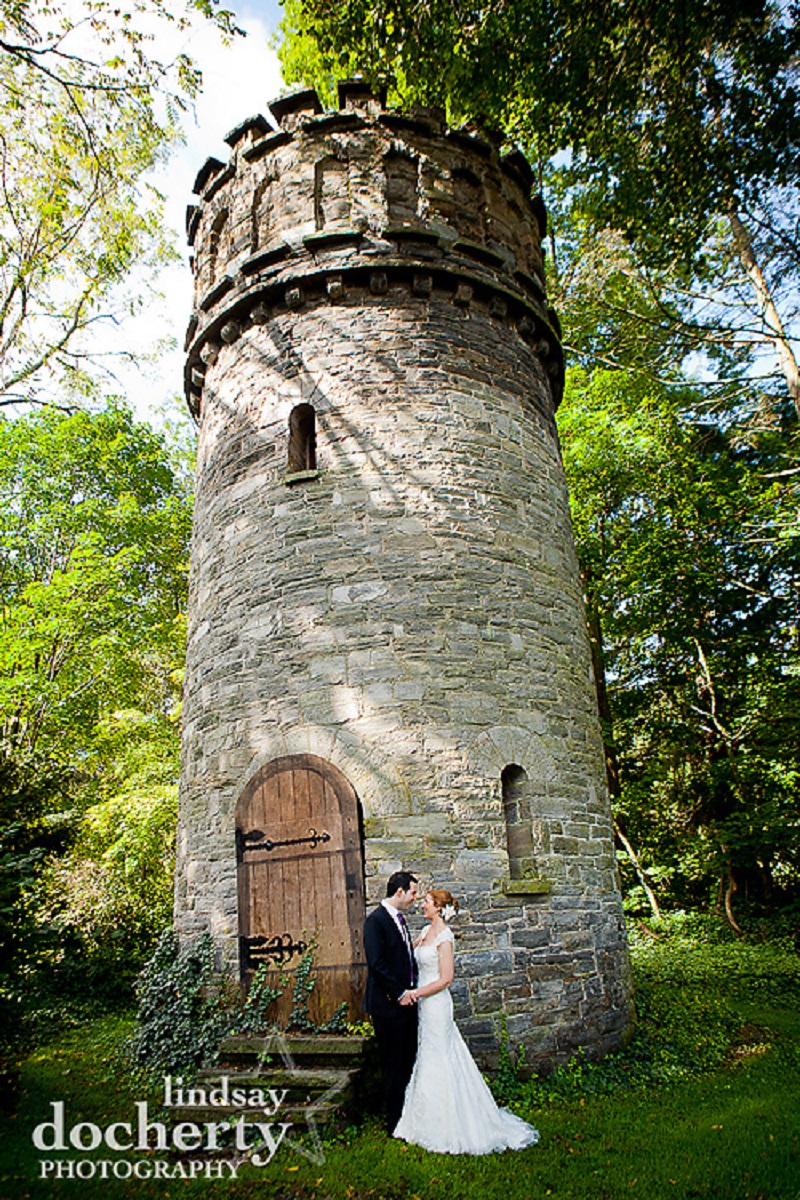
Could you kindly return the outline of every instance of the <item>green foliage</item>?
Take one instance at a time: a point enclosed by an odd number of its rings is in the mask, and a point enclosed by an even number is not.
[[[491,1083],[491,1088],[498,1103],[507,1104],[518,1096],[524,1067],[524,1047],[520,1047],[515,1057],[512,1056],[505,1014],[501,1018],[501,1031],[497,1067]]]
[[[119,712],[100,723],[95,753],[105,775],[91,788],[95,800],[76,822],[74,838],[67,855],[47,859],[30,899],[30,910],[38,922],[58,933],[59,962],[51,964],[60,980],[74,959],[79,971],[97,975],[97,986],[113,978],[116,989],[130,985],[158,935],[171,922],[179,746],[174,723],[158,713],[145,714],[135,710]]]
[[[267,966],[262,962],[256,969],[243,1002],[232,1014],[229,1032],[238,1034],[249,1033],[260,1033],[273,1027],[274,1022],[269,1014],[269,1010],[282,993],[282,989],[276,989],[267,982]]]
[[[155,1073],[166,1070],[190,1072],[198,1066],[213,1061],[222,1038],[230,1029],[231,1015],[220,994],[213,986],[214,970],[214,945],[209,935],[202,936],[189,950],[181,950],[176,935],[170,929],[162,934],[152,957],[143,970],[137,984],[138,1016],[137,1030],[127,1044],[127,1051],[134,1062]]]
[[[147,172],[162,159],[179,136],[179,114],[200,86],[200,71],[179,46],[199,12],[216,23],[225,37],[237,32],[229,13],[208,0],[196,0],[169,6],[157,0],[114,6],[87,0],[64,6],[37,0],[4,0],[0,7],[0,107],[3,129],[2,155],[3,185],[0,204],[0,406],[28,401],[63,404],[95,388],[97,318],[119,316],[139,303],[138,291],[152,286],[152,277],[174,252],[165,231],[162,197],[143,181]],[[134,267],[138,271],[137,287],[128,286]]]
[[[215,974],[213,940],[205,934],[188,949],[181,949],[175,932],[167,930],[159,937],[154,954],[142,971],[135,987],[138,1001],[137,1029],[126,1045],[130,1059],[154,1075],[164,1070],[189,1072],[194,1068],[212,1064],[222,1039],[229,1034],[264,1033],[276,1027],[270,1009],[283,992],[267,983],[267,964],[260,963],[244,996],[238,987],[223,985]],[[324,1025],[315,1024],[308,1012],[308,1002],[316,984],[313,971],[314,951],[313,944],[304,954],[294,976],[289,1030],[314,1033],[347,1033],[345,1003]]]
[[[308,1004],[315,985],[313,974],[314,947],[313,943],[303,954],[293,977],[293,1002],[289,1020],[289,1026],[303,1031],[311,1031],[316,1028],[308,1013]]]
[[[594,644],[596,676],[607,693],[604,740],[618,780],[615,812],[647,864],[656,891],[677,906],[723,902],[732,921],[734,902],[762,912],[791,901],[800,886],[798,779],[800,772],[800,677],[792,669],[797,623],[793,539],[786,532],[792,498],[777,481],[786,446],[779,432],[701,418],[697,393],[614,371],[571,370],[559,418],[575,533]],[[627,883],[635,882],[622,858]]]
[[[332,1015],[323,1025],[318,1027],[319,1032],[341,1034],[349,1033],[348,1023],[346,1018],[347,1012],[347,1004],[343,1001]]]
[[[51,817],[47,810],[54,796],[64,796],[65,780],[63,771],[50,763],[30,759],[15,761],[0,753],[0,1073],[11,1069],[28,1033],[25,1023],[30,979],[53,943],[48,933],[27,921],[22,910],[22,901],[27,890],[34,885],[43,860],[49,855],[63,851],[71,833],[69,813]]]
[[[20,1032],[66,1014],[68,1006],[116,1002],[129,996],[134,976],[170,916],[178,747],[177,717],[183,648],[187,549],[192,499],[160,438],[119,406],[93,414],[48,411],[0,423],[0,879],[2,910],[0,936],[6,952],[2,992],[19,1018],[14,1027]]]
[[[39,927],[47,931],[52,948],[47,958],[47,978],[41,986],[71,995],[93,990],[95,994],[127,998],[135,978],[156,938],[171,921],[177,788],[173,785],[141,793],[124,793],[89,809],[76,829],[74,841],[67,854],[48,858],[29,894],[27,911]]]
[[[67,762],[79,743],[83,759],[88,748],[86,740],[112,706],[145,708],[174,704],[177,697],[176,671],[182,662],[187,565],[186,557],[191,518],[190,499],[172,470],[160,438],[121,407],[113,407],[93,415],[82,412],[69,416],[50,411],[0,424],[0,722],[0,734],[16,752],[42,750]]]
[[[316,88],[322,100],[331,107],[335,107],[337,102],[336,86],[339,79],[350,77],[359,71],[358,51],[341,52],[334,67],[323,52],[317,39],[317,28],[314,18],[307,10],[302,0],[283,0],[284,18],[280,26],[285,36],[277,44],[284,79],[290,83],[302,80],[307,85]]]
[[[329,1020],[321,1025],[315,1024],[309,1013],[309,1001],[316,985],[316,979],[314,973],[314,961],[317,942],[312,939],[294,973],[293,982],[292,1009],[289,1017],[288,1028],[306,1032],[315,1032],[343,1033],[347,1031],[347,1003],[342,1003]]]
[[[675,912],[660,920],[651,920],[646,924],[651,933],[634,930],[631,935],[632,957],[638,978],[653,989],[668,993],[673,986],[706,991],[736,1002],[792,1005],[800,996],[800,955],[794,940],[784,937],[773,937],[768,940],[738,939],[716,918],[689,912]]]

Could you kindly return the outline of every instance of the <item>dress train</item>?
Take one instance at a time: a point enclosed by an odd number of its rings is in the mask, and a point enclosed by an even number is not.
[[[435,1152],[480,1155],[504,1149],[520,1149],[537,1143],[540,1135],[532,1126],[510,1112],[497,1106],[454,1021],[452,1000],[449,988],[419,999],[419,1038],[417,1058],[406,1092],[403,1111],[392,1136]],[[444,940],[454,941],[452,931],[446,927],[431,944],[418,945],[415,952],[419,968],[419,985],[423,986],[439,978],[438,945]]]

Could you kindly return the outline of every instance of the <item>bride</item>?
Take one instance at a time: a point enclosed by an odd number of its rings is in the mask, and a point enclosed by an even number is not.
[[[509,1148],[518,1149],[535,1144],[539,1138],[537,1130],[507,1110],[498,1108],[454,1022],[450,987],[454,974],[453,935],[444,918],[455,913],[457,907],[449,890],[432,889],[421,903],[423,915],[430,923],[414,944],[419,971],[419,984],[409,995],[419,1002],[419,1043],[415,1066],[405,1094],[404,1106],[393,1136],[435,1152],[478,1155]]]

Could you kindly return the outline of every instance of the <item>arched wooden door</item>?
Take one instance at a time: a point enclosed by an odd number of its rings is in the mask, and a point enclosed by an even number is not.
[[[263,767],[247,786],[237,805],[236,824],[241,977],[248,983],[260,961],[267,964],[269,981],[276,986],[283,974],[290,980],[278,1005],[278,1021],[285,1025],[291,1008],[292,977],[312,936],[317,942],[313,965],[317,986],[309,1004],[311,1017],[319,1023],[329,1019],[342,1002],[346,1002],[351,1019],[358,1017],[366,976],[366,961],[363,946],[365,907],[362,835],[358,801],[354,790],[340,770],[314,755],[298,755],[281,758]]]

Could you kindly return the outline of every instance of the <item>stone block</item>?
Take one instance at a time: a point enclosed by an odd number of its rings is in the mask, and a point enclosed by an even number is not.
[[[426,687],[424,681],[418,679],[414,680],[400,679],[394,684],[393,691],[394,698],[399,701],[422,701],[425,696]]]
[[[384,818],[372,817],[365,817],[363,823],[363,829],[365,838],[371,842],[381,838],[386,832],[386,826]]]
[[[437,814],[411,814],[407,815],[391,815],[386,817],[386,828],[388,835],[400,838],[416,837],[422,839],[429,827],[429,816],[435,819]]]
[[[317,723],[338,725],[347,723],[358,719],[360,715],[359,696],[357,689],[336,685],[323,689],[303,690],[300,695],[300,708],[305,719]]]
[[[456,877],[467,879],[482,879],[491,880],[495,879],[507,869],[507,856],[502,850],[488,849],[471,850],[463,849],[455,856],[454,871]]]
[[[459,973],[466,979],[491,977],[499,973],[510,974],[513,968],[511,954],[506,951],[491,950],[493,951],[477,951],[459,956]]]
[[[530,950],[543,948],[549,946],[549,935],[544,929],[522,929],[520,930],[514,930],[511,934],[511,944],[514,949],[521,948],[525,948]]]
[[[382,580],[365,580],[358,582],[344,584],[331,588],[331,603],[335,605],[345,605],[364,604],[385,597],[391,585]]]
[[[401,859],[385,859],[377,858],[374,862],[374,868],[375,872],[378,876],[387,878],[397,871],[411,868]],[[382,898],[382,896],[379,892],[377,897]]]

